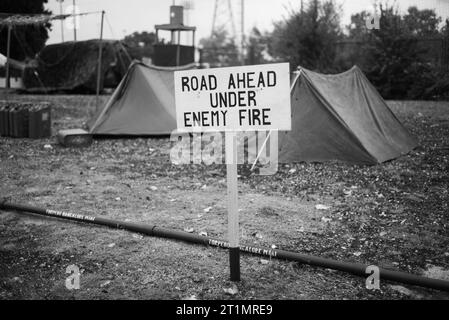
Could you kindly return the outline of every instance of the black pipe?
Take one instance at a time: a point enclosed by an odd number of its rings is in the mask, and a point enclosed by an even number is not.
[[[228,242],[221,240],[166,228],[129,222],[124,222],[105,218],[45,209],[22,205],[8,203],[4,201],[0,203],[0,209],[28,212],[42,215],[107,226],[113,228],[123,229],[151,236],[181,240],[187,242],[224,248],[229,248]],[[288,251],[240,245],[240,251],[259,255],[288,260],[310,265],[342,271],[366,278],[368,275],[366,271],[368,266],[363,264],[344,262],[331,259],[317,257]],[[400,282],[406,284],[420,286],[449,292],[449,281],[442,280],[423,277],[398,271],[393,271],[379,268],[379,278],[385,280]]]

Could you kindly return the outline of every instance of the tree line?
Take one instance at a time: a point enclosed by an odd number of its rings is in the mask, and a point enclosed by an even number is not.
[[[341,25],[342,8],[333,0],[311,0],[302,7],[289,7],[283,20],[274,23],[273,30],[265,33],[254,27],[246,39],[245,58],[244,64],[259,64],[280,61],[290,61],[292,71],[299,66],[323,73],[335,73],[347,70],[355,64],[359,66],[386,99],[449,99],[449,20],[443,21],[434,10],[411,7],[403,14],[393,5],[378,5],[377,12],[379,23],[379,29],[368,28],[366,21],[372,17],[373,13],[363,11],[352,15],[350,24],[346,26]],[[224,28],[219,28],[211,36],[200,40],[203,61],[213,66],[229,66],[242,64],[238,46]],[[11,57],[21,61],[31,59],[44,47],[52,24],[41,26],[17,26],[11,39]],[[153,55],[154,32],[135,32],[122,40],[133,57],[140,58]],[[0,13],[51,13],[44,8],[48,0],[1,0],[0,5]],[[7,28],[0,28],[0,53],[6,54],[6,46]],[[434,50],[441,51],[439,62],[428,58],[430,54],[435,54]],[[435,40],[438,47],[430,46],[429,39]]]
[[[334,0],[313,0],[301,8],[289,7],[286,18],[275,23],[272,32],[262,32],[255,28],[250,32],[246,45],[246,64],[256,64],[280,61],[289,61],[293,70],[299,66],[323,73],[335,73],[344,71],[357,64],[386,99],[449,99],[449,20],[443,21],[434,10],[428,9],[420,10],[416,7],[409,7],[405,13],[401,13],[395,5],[378,5],[376,13],[364,11],[352,15],[350,25],[343,27],[341,23],[342,10]],[[204,61],[214,65],[236,65],[241,64],[236,53],[238,49],[233,40],[227,36],[226,30],[221,29],[209,38],[200,40],[205,52]],[[442,54],[438,63],[427,56],[435,47],[428,46],[430,40],[434,40]],[[378,17],[378,28],[370,28],[366,21]]]

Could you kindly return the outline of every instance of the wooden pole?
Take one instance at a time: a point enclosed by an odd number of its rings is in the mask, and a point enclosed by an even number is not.
[[[73,0],[73,23],[74,37],[74,41],[77,41],[76,26],[77,28],[76,22],[76,18],[77,18],[75,14],[76,14],[76,7],[75,0]]]
[[[229,246],[230,268],[230,277],[231,281],[240,281],[240,260],[239,237],[239,224],[238,201],[238,191],[237,168],[236,132],[225,132],[225,140],[227,172],[227,182],[228,204],[228,238]]]
[[[180,44],[180,31],[178,31],[178,36],[176,55],[176,66],[179,66],[180,64],[180,49],[181,51]]]
[[[64,27],[63,25],[64,23],[62,18],[60,21],[61,33],[61,37],[63,43],[64,41]],[[64,14],[63,13],[62,8],[62,4],[63,0],[59,0],[58,3],[59,1],[60,11],[60,15]]]
[[[12,24],[8,24],[7,41],[7,57],[6,63],[5,86],[8,90],[10,87],[10,54],[11,36]]]
[[[103,33],[103,29],[104,17],[105,11],[101,11],[101,24],[100,33],[99,50],[98,61],[97,72],[97,76],[96,97],[96,111],[98,111],[99,105],[99,96],[101,84],[102,74],[102,67],[101,69],[102,63],[102,49]]]

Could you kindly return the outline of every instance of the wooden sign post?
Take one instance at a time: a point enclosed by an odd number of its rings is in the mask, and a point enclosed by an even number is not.
[[[225,146],[227,170],[227,185],[228,207],[228,235],[229,249],[230,271],[230,277],[231,281],[240,281],[240,260],[239,237],[239,224],[238,201],[237,157],[236,135],[236,131],[229,131],[225,133]]]
[[[230,277],[232,281],[240,281],[239,218],[238,207],[237,160],[237,131],[257,131],[282,130],[286,131],[291,129],[290,80],[289,63],[263,65],[207,69],[177,71],[174,76],[177,130],[183,132],[225,132],[225,144],[227,172],[228,216],[228,236],[230,259]]]

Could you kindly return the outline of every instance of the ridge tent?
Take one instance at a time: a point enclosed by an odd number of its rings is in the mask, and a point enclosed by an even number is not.
[[[417,146],[417,142],[394,115],[378,92],[369,82],[358,66],[338,75],[324,75],[301,68],[291,82],[292,130],[279,133],[279,163],[303,162],[321,162],[333,160],[363,164],[374,164],[393,159],[408,152]],[[156,67],[134,62],[106,105],[88,124],[91,134],[99,135],[169,135],[176,127],[173,73],[177,70],[192,68],[192,65],[181,68]],[[264,141],[258,141],[260,147]]]
[[[169,135],[172,131],[176,129],[176,117],[174,91],[174,71],[194,68],[195,64],[179,67],[163,67],[149,66],[139,62],[133,62],[122,80],[105,106],[92,118],[88,124],[90,133],[97,135],[135,135],[139,136],[148,135]]]
[[[352,163],[371,164],[381,163],[407,153],[417,146],[417,141],[407,130],[395,116],[381,96],[359,68],[355,66],[344,73],[333,75],[322,75],[300,67],[291,88],[292,118],[292,131],[279,133],[279,161],[284,163],[293,162],[321,162],[331,160],[339,160]]]

